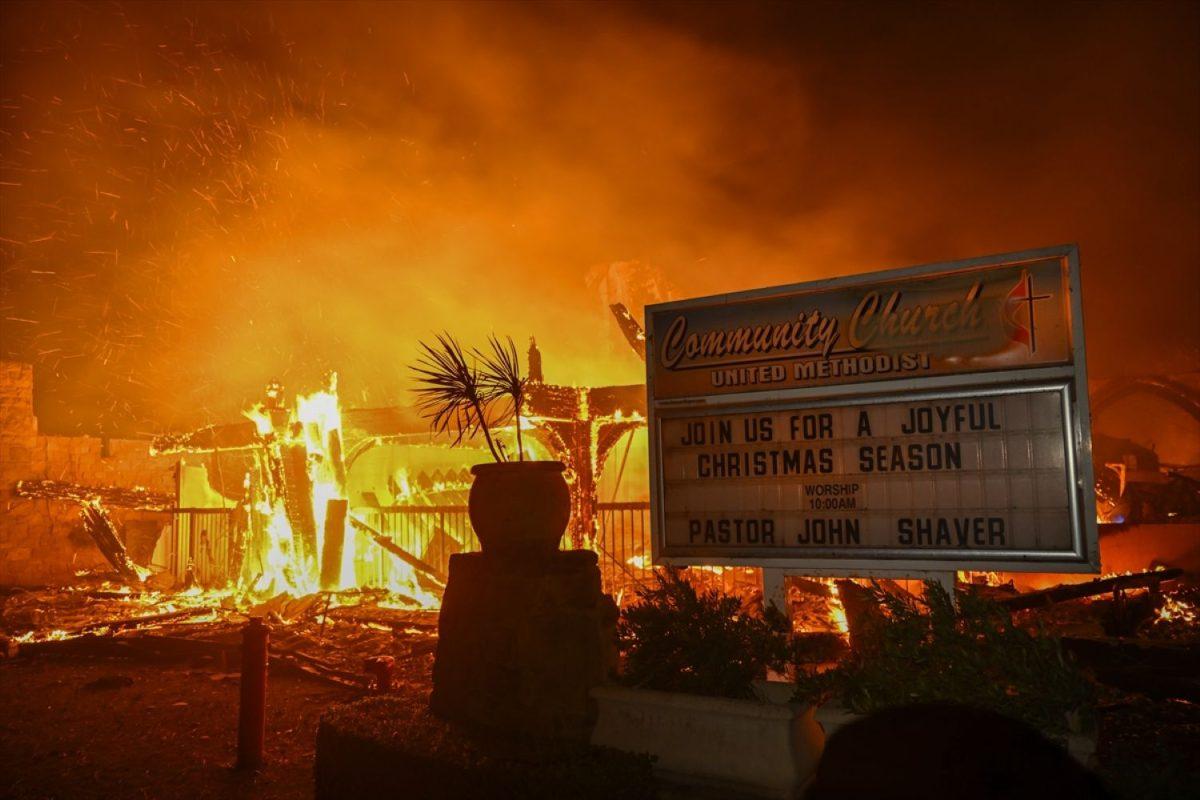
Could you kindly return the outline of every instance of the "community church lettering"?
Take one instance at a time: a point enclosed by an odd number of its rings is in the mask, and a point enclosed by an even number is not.
[[[880,278],[841,280],[647,307],[647,340],[656,560],[685,565],[692,554],[712,563],[821,567],[838,562],[904,564],[909,569],[1024,568],[1026,564],[1051,562],[1070,571],[1087,570],[1094,562],[1094,525],[1081,510],[1088,501],[1090,461],[1078,448],[1087,422],[1076,410],[1076,399],[1087,389],[1077,321],[1068,302],[1078,300],[1073,248],[1064,247],[939,269],[941,265],[882,274]]]

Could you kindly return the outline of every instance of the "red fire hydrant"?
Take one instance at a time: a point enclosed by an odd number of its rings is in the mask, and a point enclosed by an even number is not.
[[[267,685],[269,630],[261,618],[251,618],[243,630],[237,769],[259,769],[262,764],[265,734],[266,689]]]

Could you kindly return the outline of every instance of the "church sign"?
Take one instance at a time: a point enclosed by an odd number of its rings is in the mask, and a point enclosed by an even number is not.
[[[649,306],[646,311],[653,544],[656,563],[752,565],[819,571],[907,572],[943,570],[1094,571],[1098,566],[1077,249],[1067,246]]]

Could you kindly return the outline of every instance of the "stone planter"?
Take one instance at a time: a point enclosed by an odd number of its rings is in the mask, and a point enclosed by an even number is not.
[[[592,743],[635,753],[647,753],[656,757],[655,771],[666,778],[774,798],[794,798],[815,768],[825,742],[811,707],[746,700],[736,700],[608,686],[592,689],[600,713],[591,738]]]
[[[479,464],[470,468],[474,478],[468,500],[469,517],[484,552],[489,554],[548,555],[555,552],[569,520],[571,511],[570,493],[563,475],[564,465],[557,461],[524,461]]]
[[[446,719],[528,736],[586,741],[595,718],[595,704],[588,690],[603,683],[608,672],[616,668],[616,608],[611,598],[603,593],[597,555],[589,550],[556,551],[540,558],[513,558],[487,553],[461,553],[450,556],[449,574],[438,622],[438,640],[433,672],[432,710]]]

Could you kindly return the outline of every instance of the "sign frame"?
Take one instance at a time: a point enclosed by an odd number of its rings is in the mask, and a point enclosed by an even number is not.
[[[1086,573],[1099,571],[1098,533],[1095,518],[1095,494],[1078,246],[1070,244],[861,274],[648,305],[645,312],[652,561],[655,565],[758,567],[812,575],[845,576],[879,575],[910,576],[957,570]],[[925,557],[932,549],[913,550],[910,558],[890,556],[809,556],[725,555],[700,547],[674,548],[667,545],[664,502],[665,481],[661,449],[661,421],[682,416],[706,416],[732,413],[946,399],[1036,391],[1061,390],[1072,551],[954,551],[958,556]],[[664,311],[685,310],[858,287],[993,267],[1008,267],[1050,259],[1059,259],[1065,269],[1071,357],[1070,364],[1032,366],[847,383],[656,399],[654,385],[658,351],[654,317]]]

